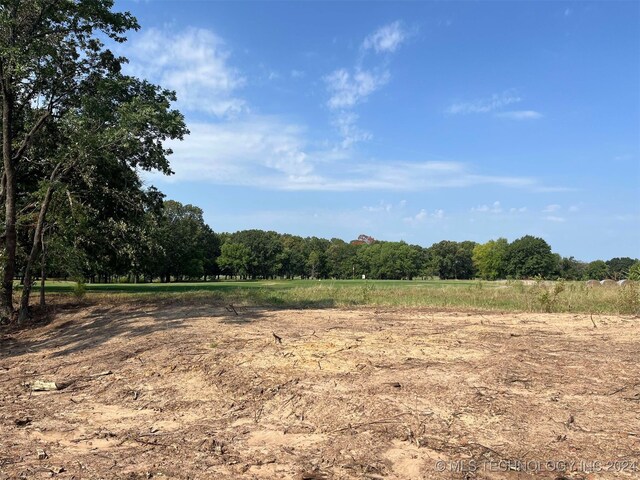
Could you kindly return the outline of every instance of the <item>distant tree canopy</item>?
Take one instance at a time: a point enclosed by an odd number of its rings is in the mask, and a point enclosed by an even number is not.
[[[494,280],[505,277],[506,269],[506,265],[505,261],[509,245],[508,241],[502,237],[496,240],[491,240],[484,244],[479,244],[474,247],[472,256],[474,264],[476,268],[477,275],[481,278],[489,280]]]
[[[473,251],[476,245],[475,242],[464,242],[442,241],[433,245],[430,249],[431,262],[433,267],[440,279],[469,279],[474,277],[475,271],[475,267],[473,261]]]
[[[614,279],[622,279],[627,277],[631,268],[637,260],[627,257],[618,257],[608,260],[606,263],[608,270],[609,275]]]
[[[607,263],[601,260],[598,260],[588,263],[585,269],[586,276],[592,279],[602,279],[609,278],[610,271]]]
[[[510,243],[504,237],[481,244],[469,241],[441,241],[427,247],[399,242],[377,241],[365,235],[354,241],[299,236],[255,229],[228,233],[215,233],[205,222],[201,208],[171,200],[163,200],[160,193],[153,189],[139,192],[144,196],[131,204],[143,206],[132,210],[122,207],[124,218],[103,219],[101,212],[87,209],[88,203],[69,203],[66,191],[61,189],[52,199],[55,224],[47,234],[47,268],[50,276],[87,278],[91,281],[110,281],[121,278],[131,281],[161,281],[208,280],[220,278],[257,279],[346,279],[359,278],[396,280],[434,277],[448,279],[561,278],[576,280],[591,278],[601,279],[611,275],[609,262],[597,261],[588,264],[552,253],[550,246],[542,239],[526,235]]]
[[[532,278],[537,276],[548,278],[553,276],[558,269],[557,260],[551,252],[551,247],[543,239],[533,236],[527,235],[511,243],[506,250],[505,261],[505,274],[514,278]]]

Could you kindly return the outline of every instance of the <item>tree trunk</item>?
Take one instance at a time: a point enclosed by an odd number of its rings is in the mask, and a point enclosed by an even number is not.
[[[32,285],[32,268],[39,254],[46,215],[50,204],[54,186],[54,183],[60,164],[57,164],[50,176],[50,182],[42,202],[33,238],[31,251],[26,264],[24,272],[24,285],[21,299],[18,323],[28,320],[29,312],[29,302]]]
[[[11,319],[13,312],[13,283],[15,271],[16,249],[17,240],[16,229],[16,185],[12,143],[13,139],[12,122],[13,118],[13,99],[12,93],[6,86],[10,79],[4,79],[2,93],[2,123],[3,161],[5,180],[4,186],[5,202],[5,214],[4,251],[2,282],[0,289],[0,319]]]
[[[43,229],[41,241],[42,246],[41,267],[41,275],[40,298],[40,306],[45,308],[46,304],[45,284],[46,282],[46,245],[44,239],[44,231]]]

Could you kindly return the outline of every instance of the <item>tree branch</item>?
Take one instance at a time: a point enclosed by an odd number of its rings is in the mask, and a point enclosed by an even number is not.
[[[13,156],[12,161],[16,162],[20,159],[26,150],[29,146],[34,136],[39,130],[47,119],[51,116],[51,111],[49,110],[43,114],[34,125],[24,139],[22,143]]]

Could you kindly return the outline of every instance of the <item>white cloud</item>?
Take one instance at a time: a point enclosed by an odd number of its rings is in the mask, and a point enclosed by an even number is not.
[[[367,206],[363,207],[363,209],[369,212],[385,212],[389,213],[393,210],[393,206],[391,203],[387,203],[381,200],[377,206]]]
[[[357,126],[358,115],[350,111],[340,111],[335,117],[332,123],[338,130],[342,136],[343,139],[341,143],[342,148],[347,149],[358,142],[370,140],[373,136],[368,132],[364,131]]]
[[[493,113],[496,117],[513,120],[532,120],[544,117],[540,112],[533,110],[513,110],[503,111],[504,108],[510,105],[521,102],[522,98],[518,95],[514,89],[510,89],[498,94],[494,94],[490,97],[467,102],[457,102],[450,105],[445,111],[447,114],[454,115],[483,114]]]
[[[501,202],[497,201],[490,205],[484,204],[473,207],[469,210],[473,213],[484,213],[499,214],[504,212],[508,212],[512,214],[517,213],[524,213],[528,211],[527,207],[513,207],[507,208],[502,206]]]
[[[285,182],[296,183],[297,179],[311,177],[314,168],[305,152],[304,132],[301,127],[283,123],[276,118],[268,117],[249,117],[248,119],[217,124],[193,123],[189,125],[191,133],[183,142],[173,141],[167,143],[174,151],[172,158],[172,167],[176,174],[174,180],[204,180],[217,184],[247,185],[279,188],[269,183],[277,178],[281,185]]]
[[[508,111],[496,113],[497,117],[515,120],[529,120],[542,118],[543,116],[542,114],[536,111],[530,110],[521,110],[519,111]]]
[[[295,79],[303,78],[305,76],[305,72],[300,70],[293,69],[290,73],[291,77]]]
[[[494,94],[488,98],[480,99],[469,102],[455,102],[446,109],[446,113],[454,115],[459,114],[464,114],[489,113],[503,108],[511,104],[520,102],[522,99],[516,94],[514,90],[508,90],[498,94]]]
[[[479,185],[494,185],[515,188],[534,188],[538,185],[534,179],[523,177],[495,176],[476,173],[464,164],[456,162],[429,161],[417,162],[398,162],[388,161],[372,163],[363,162],[352,152],[316,149],[308,139],[306,130],[301,126],[285,122],[278,118],[252,115],[240,120],[235,120],[223,123],[190,123],[191,134],[182,142],[175,141],[167,142],[167,146],[175,150],[170,162],[176,175],[165,180],[159,175],[152,177],[161,181],[205,181],[217,185],[251,186],[273,190],[340,191],[421,191],[429,189],[464,188]],[[495,203],[493,208],[501,208]]]
[[[164,181],[204,181],[217,185],[248,186],[276,190],[354,191],[372,190],[407,191],[441,188],[463,188],[476,185],[497,185],[518,188],[536,188],[537,181],[526,177],[492,176],[473,172],[468,166],[455,162],[403,162],[392,159],[371,163],[363,162],[349,146],[371,138],[371,134],[357,127],[358,116],[351,109],[389,81],[388,71],[368,71],[357,68],[352,73],[344,69],[337,70],[325,79],[332,94],[329,104],[333,109],[334,124],[343,138],[340,150],[312,141],[305,128],[278,117],[251,114],[247,103],[237,94],[247,81],[230,63],[230,54],[223,40],[208,30],[190,28],[181,32],[153,29],[136,36],[120,51],[131,59],[128,70],[178,92],[180,110],[212,114],[224,118],[223,122],[189,122],[190,134],[183,142],[168,141],[167,146],[175,151],[170,161],[177,175]],[[163,177],[151,174],[149,178],[158,179]]]
[[[549,204],[551,205],[547,205],[543,210],[544,213],[551,213],[559,211],[561,209],[561,205],[555,204]]]
[[[399,21],[395,21],[378,29],[373,33],[366,37],[362,45],[365,50],[373,49],[377,53],[392,53],[397,50],[400,45],[407,39],[407,34],[403,29]]]
[[[416,215],[409,217],[402,218],[405,223],[415,225],[424,222],[428,220],[440,220],[444,218],[445,214],[444,210],[440,209],[435,210],[430,213],[425,209],[421,209]]]
[[[569,207],[568,211],[572,213],[578,212],[580,209],[580,207],[576,205],[573,205]]]
[[[340,112],[331,120],[342,136],[341,148],[349,148],[355,143],[372,139],[371,134],[357,127],[356,122],[358,117],[351,111],[359,104],[366,101],[369,96],[388,83],[390,78],[390,72],[383,66],[370,69],[362,68],[362,56],[357,60],[353,69],[341,68],[335,70],[323,78],[329,95],[327,105],[331,110]],[[373,50],[377,53],[394,53],[407,38],[407,34],[398,20],[380,28],[365,38],[361,47],[361,51]]]
[[[131,62],[126,68],[136,75],[150,80],[177,92],[179,108],[186,111],[199,111],[221,116],[233,115],[247,110],[246,102],[235,94],[247,82],[237,69],[229,65],[229,52],[223,40],[209,30],[192,28],[179,33],[152,28],[132,38],[122,49]]]
[[[543,218],[545,219],[545,220],[558,223],[562,223],[566,221],[567,220],[563,217],[555,216],[547,216]]]
[[[482,175],[472,173],[465,166],[449,161],[450,168],[442,168],[444,162],[422,162],[418,163],[392,162],[383,164],[357,163],[352,167],[338,173],[334,169],[330,174],[320,177],[316,177],[304,185],[291,185],[291,189],[304,189],[338,191],[380,190],[399,191],[417,191],[430,189],[451,188],[463,188],[478,185],[497,185],[518,188],[534,187],[536,183],[533,179],[522,177],[517,177]]]
[[[413,220],[417,221],[421,221],[425,220],[428,216],[427,210],[423,209],[420,212],[413,217]]]
[[[535,181],[525,177],[491,176],[472,173],[464,164],[453,162],[403,162],[363,163],[357,164],[349,170],[349,179],[347,183],[339,182],[333,187],[343,186],[349,189],[360,190],[364,189],[401,190],[414,190],[444,188],[462,188],[477,185],[484,185],[488,184],[512,187],[525,187],[535,185]]]
[[[328,90],[331,95],[327,105],[332,109],[348,109],[363,101],[370,95],[388,82],[390,76],[388,72],[384,71],[378,74],[370,71],[356,69],[353,74],[343,68],[336,70],[324,78]]]
[[[471,212],[490,213],[499,214],[497,213],[502,213],[503,210],[500,202],[499,201],[495,201],[491,206],[485,204],[474,207],[471,208]]]

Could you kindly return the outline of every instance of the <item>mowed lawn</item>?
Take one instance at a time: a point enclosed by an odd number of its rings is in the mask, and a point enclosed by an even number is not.
[[[127,299],[202,301],[247,306],[299,308],[372,307],[376,306],[539,312],[567,312],[601,314],[640,314],[640,285],[588,288],[584,282],[543,282],[456,280],[359,280],[280,280],[203,282],[86,284],[79,288],[75,282],[52,281],[47,283],[46,292],[57,297],[74,296],[78,299],[117,301]],[[38,287],[34,286],[34,296],[38,294]]]
[[[272,280],[238,281],[184,282],[160,283],[97,283],[93,284],[89,283],[84,285],[86,292],[107,293],[160,293],[205,292],[227,292],[236,290],[253,289],[282,290],[302,288],[317,288],[318,286],[348,288],[372,287],[377,288],[420,288],[467,287],[478,283],[477,281],[467,280],[367,280]],[[46,288],[46,293],[72,293],[77,282],[67,281],[47,281]],[[39,290],[39,283],[34,286],[34,291]]]

